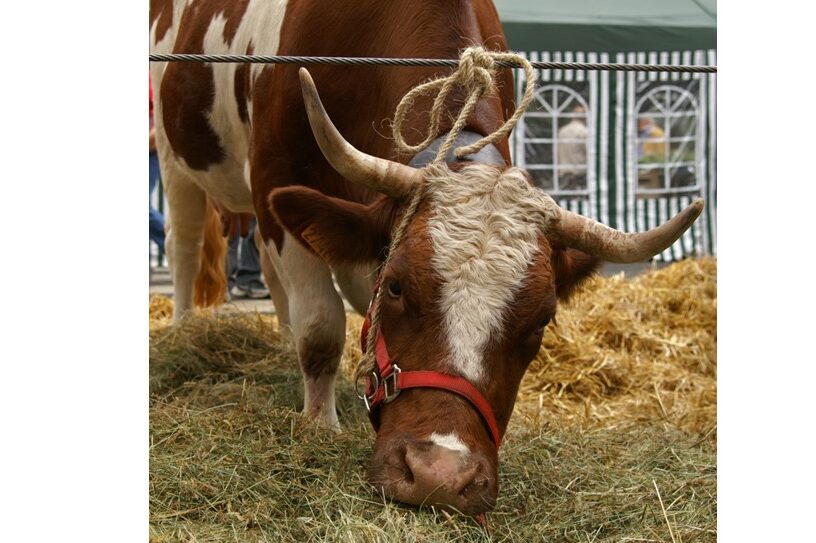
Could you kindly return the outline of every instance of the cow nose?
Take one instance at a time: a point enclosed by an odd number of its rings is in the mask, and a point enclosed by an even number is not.
[[[407,477],[398,485],[391,489],[392,496],[400,501],[416,505],[435,505],[446,506],[467,514],[476,514],[490,509],[494,506],[497,492],[497,484],[489,478],[486,460],[479,455],[464,451],[452,449],[429,442],[415,442],[406,444],[404,459]]]

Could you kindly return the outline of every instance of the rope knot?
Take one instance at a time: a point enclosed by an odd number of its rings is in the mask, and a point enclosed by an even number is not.
[[[493,57],[490,53],[481,47],[469,47],[462,52],[458,69],[454,74],[457,82],[470,94],[477,92],[481,95],[488,94],[492,91],[494,86],[495,64]]]
[[[465,91],[466,99],[437,154],[433,162],[434,164],[442,162],[466,124],[467,120],[480,98],[493,92],[495,87],[494,79],[497,60],[517,62],[525,71],[527,82],[524,95],[513,116],[494,132],[469,146],[457,148],[454,155],[459,158],[472,154],[508,135],[532,100],[535,81],[534,72],[529,62],[518,54],[489,51],[480,46],[473,46],[462,51],[458,68],[451,74],[419,85],[406,93],[396,108],[393,124],[393,135],[398,152],[405,154],[415,154],[429,145],[439,134],[442,114],[445,109],[445,101],[452,89],[458,85]],[[407,144],[402,135],[402,124],[408,111],[418,96],[436,93],[430,113],[430,123],[424,139],[416,145]]]

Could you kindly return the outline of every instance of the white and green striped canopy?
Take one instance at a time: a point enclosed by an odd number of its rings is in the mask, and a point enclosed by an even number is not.
[[[539,70],[536,99],[510,137],[514,163],[529,170],[537,184],[564,207],[626,231],[643,231],[662,223],[699,196],[707,200],[704,214],[680,240],[655,259],[671,261],[698,254],[716,254],[716,75],[563,70]],[[712,0],[573,0],[569,3],[552,0],[495,0],[511,48],[534,60],[546,61],[716,65],[716,6]],[[519,99],[524,82],[521,69],[515,74]]]

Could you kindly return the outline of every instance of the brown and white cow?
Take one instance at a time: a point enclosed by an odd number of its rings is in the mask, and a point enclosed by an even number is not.
[[[511,166],[507,141],[487,149],[472,162],[456,162],[447,167],[419,169],[406,165],[416,157],[395,155],[388,122],[400,98],[414,86],[442,72],[429,68],[379,67],[315,67],[302,76],[314,133],[303,101],[297,67],[279,65],[156,63],[150,68],[159,96],[156,106],[158,146],[170,211],[167,248],[172,268],[177,318],[192,306],[192,282],[198,270],[207,195],[233,212],[254,212],[281,288],[273,291],[275,305],[292,330],[305,382],[304,413],[337,427],[334,387],[345,336],[345,312],[332,278],[360,312],[368,303],[375,274],[412,186],[424,180],[428,187],[403,241],[382,273],[382,328],[391,354],[403,370],[430,370],[466,378],[485,396],[504,434],[522,375],[540,347],[542,333],[562,300],[604,260],[646,259],[677,239],[700,212],[699,201],[657,230],[631,237],[557,208],[547,196],[532,188],[527,173]],[[480,44],[491,50],[507,50],[495,7],[487,0],[288,0],[151,0],[151,48],[155,52],[454,58],[467,46]],[[493,507],[497,494],[497,448],[479,414],[464,398],[443,390],[411,389],[383,408],[369,473],[372,483],[390,497],[413,504],[438,503],[475,515]],[[514,110],[511,74],[506,69],[500,77],[500,92],[482,99],[468,121],[466,134],[476,137],[494,132]],[[418,113],[403,124],[404,133],[424,134],[431,103],[417,102]],[[451,109],[464,98],[453,92],[445,106]]]

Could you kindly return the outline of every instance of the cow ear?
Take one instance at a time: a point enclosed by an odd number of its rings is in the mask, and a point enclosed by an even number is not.
[[[552,255],[553,270],[555,275],[556,291],[557,298],[562,301],[566,301],[575,291],[581,283],[596,272],[601,262],[597,258],[575,249],[569,248],[554,248]]]
[[[284,228],[296,239],[306,247],[328,262],[334,264],[370,261],[379,259],[388,243],[393,205],[391,201],[384,198],[368,206],[328,196],[307,187],[287,187],[272,191],[269,197],[270,210]]]

